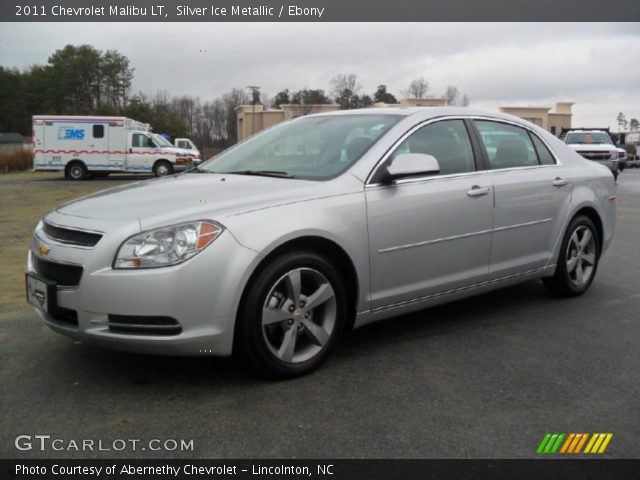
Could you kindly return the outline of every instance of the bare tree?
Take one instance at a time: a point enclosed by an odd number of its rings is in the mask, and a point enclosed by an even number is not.
[[[358,82],[358,78],[356,74],[339,74],[332,78],[331,83],[332,88],[331,92],[335,99],[335,101],[341,105],[341,109],[347,109],[351,108],[352,98],[362,89],[362,85]]]
[[[469,106],[470,102],[470,101],[469,97],[465,94],[462,96],[461,105],[465,107]]]
[[[457,87],[453,85],[448,85],[445,93],[446,103],[448,106],[457,105],[459,96],[460,96],[460,92],[458,88]]]
[[[408,88],[402,92],[405,97],[410,98],[425,98],[429,90],[429,84],[427,80],[422,76],[411,82]]]

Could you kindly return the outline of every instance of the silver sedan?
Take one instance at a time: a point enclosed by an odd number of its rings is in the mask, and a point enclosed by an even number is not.
[[[58,207],[38,223],[28,257],[27,296],[42,319],[56,332],[88,343],[137,352],[179,355],[244,355],[263,372],[282,377],[301,375],[319,366],[346,329],[527,280],[541,279],[553,294],[578,297],[592,284],[600,259],[612,240],[616,215],[614,178],[607,168],[583,159],[558,139],[530,123],[511,116],[463,108],[370,109],[305,116],[267,129],[188,172],[103,191]]]

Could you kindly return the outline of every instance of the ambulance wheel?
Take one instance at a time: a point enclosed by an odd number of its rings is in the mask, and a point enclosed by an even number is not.
[[[172,174],[173,170],[172,165],[168,161],[164,160],[159,160],[161,161],[156,162],[153,168],[153,172],[156,177],[166,176]]]
[[[65,178],[72,180],[83,180],[87,178],[88,171],[86,167],[83,162],[79,161],[75,161],[68,164],[65,169]]]

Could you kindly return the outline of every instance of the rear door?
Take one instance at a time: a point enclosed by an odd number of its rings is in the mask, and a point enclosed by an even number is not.
[[[499,121],[476,119],[474,124],[481,143],[484,147],[484,159],[489,169],[495,197],[495,214],[493,240],[490,263],[491,279],[540,269],[548,263],[555,243],[561,233],[562,223],[568,212],[572,189],[572,185],[563,167],[536,133],[517,125]]]
[[[109,169],[109,159],[110,155],[109,144],[109,128],[108,123],[94,123],[88,125],[86,132],[89,151],[85,161],[89,170],[105,170]]]

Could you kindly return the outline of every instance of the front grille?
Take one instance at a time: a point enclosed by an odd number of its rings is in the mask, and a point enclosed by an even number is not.
[[[591,160],[609,160],[612,153],[608,152],[596,151],[579,151],[581,152],[577,152],[585,158]]]
[[[78,286],[83,272],[83,268],[79,266],[57,263],[41,259],[34,255],[33,258],[33,265],[37,273],[46,279],[54,281],[60,286]]]
[[[52,239],[62,243],[74,245],[91,247],[95,246],[102,237],[101,234],[87,232],[65,228],[58,227],[45,222],[43,225],[44,232]]]
[[[156,316],[133,316],[109,314],[107,324],[111,332],[126,334],[153,335],[170,336],[180,334],[182,330],[178,321],[170,317]]]

